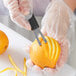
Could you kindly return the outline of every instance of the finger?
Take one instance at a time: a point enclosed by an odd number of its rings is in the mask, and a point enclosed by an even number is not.
[[[34,65],[32,69],[37,71],[41,71],[42,69],[36,65]]]
[[[7,1],[6,4],[7,2],[7,7],[11,13],[12,14],[16,12],[20,12],[18,2],[18,0],[5,0]]]
[[[31,9],[30,4],[28,0],[19,0],[19,6],[20,10],[23,15],[28,15],[30,11],[30,7]]]
[[[22,16],[24,15],[18,14],[20,15],[11,17],[12,21],[16,23],[18,26],[23,27],[28,30],[32,30],[31,29],[29,22],[25,20],[26,19]],[[15,13],[15,15],[16,15],[16,14]]]
[[[54,76],[56,74],[57,70],[55,69],[48,68],[44,68],[43,71],[45,75],[46,76]]]
[[[35,65],[32,67],[32,71],[33,75],[31,76],[44,76],[42,69],[36,65]]]
[[[18,25],[21,27],[23,27],[29,30],[31,29],[30,25],[25,19],[23,16],[23,14],[22,16],[19,9],[18,0],[8,0],[7,2],[8,6],[7,6],[9,10],[12,21],[13,21]]]
[[[42,70],[38,67],[39,66],[33,65],[33,67],[31,67],[31,69],[29,69],[29,72],[28,72],[27,76],[44,76],[44,74],[43,73]],[[30,68],[30,67],[29,68]]]
[[[64,40],[61,44],[61,53],[59,59],[57,63],[57,67],[59,67],[59,68],[63,66],[67,60],[68,56],[69,44],[67,40]]]

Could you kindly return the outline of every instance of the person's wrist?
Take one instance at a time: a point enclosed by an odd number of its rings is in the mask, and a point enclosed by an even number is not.
[[[72,9],[73,13],[76,8],[76,0],[64,0],[64,2]]]

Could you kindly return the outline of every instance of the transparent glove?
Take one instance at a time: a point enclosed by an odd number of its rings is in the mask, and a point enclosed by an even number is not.
[[[41,32],[42,30],[43,34],[54,38],[55,39],[60,43],[61,47],[61,53],[59,59],[57,63],[57,67],[55,68],[59,68],[62,67],[67,60],[69,52],[70,44],[69,38],[67,37],[71,34],[68,34],[68,32],[70,28],[70,27],[74,27],[72,26],[71,25],[71,21],[73,13],[71,9],[67,6],[63,0],[54,0],[56,1],[52,1],[52,4],[51,2],[46,10],[46,12],[42,20],[42,27]]]
[[[6,8],[7,7],[9,11],[10,15],[12,21],[21,27],[25,27],[23,28],[30,30],[31,29],[30,25],[26,19],[25,21],[25,16],[29,14],[30,13],[31,5],[30,4],[31,0],[30,2],[27,0],[4,0],[4,4]]]
[[[56,0],[51,3],[49,5],[44,16],[42,20],[42,28],[41,30],[45,36],[46,35],[52,37],[58,41],[61,47],[61,52],[60,56],[56,65],[56,68],[55,69],[47,68],[42,69],[36,65],[34,65],[30,59],[26,61],[28,62],[27,63],[26,62],[28,70],[27,75],[28,76],[57,76],[57,73],[60,69],[61,71],[61,69],[67,60],[68,56],[68,54],[70,46],[69,38],[67,37],[68,35],[68,31],[71,25],[70,24],[71,20],[70,20],[73,13],[72,12],[70,8],[61,0]],[[30,49],[26,50],[30,52]],[[28,46],[27,48],[29,48]]]

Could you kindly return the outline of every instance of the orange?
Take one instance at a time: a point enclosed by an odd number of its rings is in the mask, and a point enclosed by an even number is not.
[[[7,49],[8,47],[9,41],[5,33],[0,30],[0,55],[4,53]]]
[[[56,66],[56,64],[59,58],[61,49],[59,43],[54,39],[47,36],[45,37],[47,41],[47,43],[45,43],[41,37],[39,39],[42,45],[40,47],[37,41],[36,39],[32,44],[30,48],[30,57],[32,61],[35,65],[37,65],[43,69],[43,68],[47,67],[51,68],[55,68]]]

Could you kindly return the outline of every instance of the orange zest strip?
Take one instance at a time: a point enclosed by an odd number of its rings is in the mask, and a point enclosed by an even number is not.
[[[12,59],[10,55],[8,55],[9,59],[11,63],[15,68],[17,71],[23,74],[25,73],[21,70],[20,70],[19,66],[18,68],[17,66],[13,60]]]
[[[49,49],[49,57],[51,61],[52,59],[52,55],[54,54],[52,54],[54,49],[53,46],[53,44],[51,43],[53,43],[51,38],[48,37],[49,43],[48,41],[49,45],[48,46],[52,49]]]
[[[51,47],[52,45],[51,42],[50,43],[48,37],[46,36],[45,38],[46,38],[48,45],[49,48],[49,52],[51,53],[49,54],[50,57],[50,54],[52,54],[52,47]],[[47,56],[48,56],[48,55]]]
[[[53,38],[49,39],[51,40],[53,47],[51,48],[53,48],[52,52],[52,56],[50,56],[53,61],[54,59],[54,57],[56,53],[56,44],[54,39]]]
[[[60,46],[56,40],[56,46],[57,44],[56,49],[57,47],[56,52],[56,54],[54,60],[56,65],[56,63],[60,55],[61,50]]]
[[[24,57],[24,76],[27,76],[27,70],[26,63],[26,59]]]
[[[15,69],[11,68],[7,68],[1,71],[0,72],[1,73],[6,72],[4,71],[10,70],[14,71],[16,73],[15,76],[17,76],[17,71]]]

